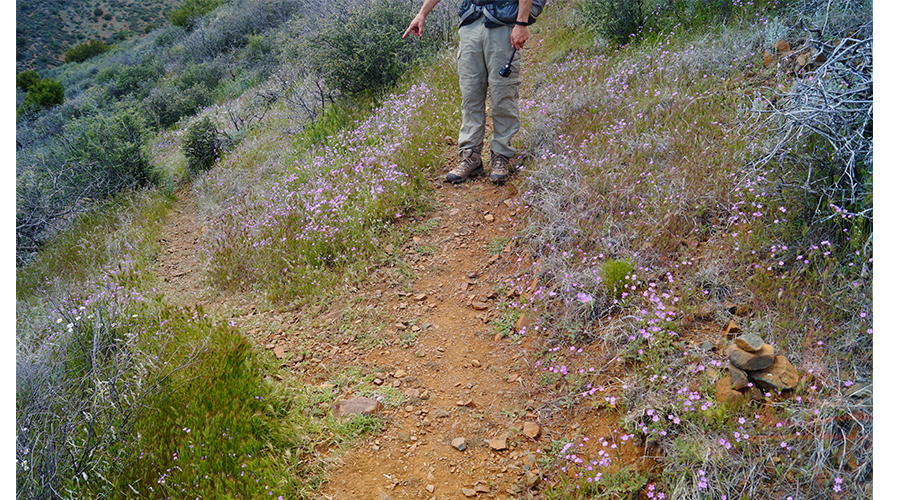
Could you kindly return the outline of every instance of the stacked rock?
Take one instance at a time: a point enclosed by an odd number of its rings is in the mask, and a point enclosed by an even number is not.
[[[766,389],[781,391],[794,389],[798,385],[799,375],[794,366],[782,355],[775,355],[773,346],[765,343],[759,335],[747,333],[737,337],[727,350],[730,385],[730,390],[738,390],[748,387],[751,381]]]

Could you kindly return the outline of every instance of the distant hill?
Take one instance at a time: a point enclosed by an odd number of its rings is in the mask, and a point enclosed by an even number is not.
[[[167,22],[166,13],[181,4],[181,0],[16,0],[16,56],[17,72],[29,69],[41,70],[61,64],[66,50],[75,45],[93,39],[101,40],[107,43],[113,43],[119,39],[143,35],[149,27],[161,26]]]

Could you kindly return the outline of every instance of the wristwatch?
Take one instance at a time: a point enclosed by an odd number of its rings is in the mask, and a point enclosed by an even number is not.
[[[526,22],[518,21],[519,20],[515,21],[515,24],[519,26],[526,26],[530,25]]]

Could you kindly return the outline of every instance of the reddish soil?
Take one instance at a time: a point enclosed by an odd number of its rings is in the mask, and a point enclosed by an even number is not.
[[[184,305],[202,304],[207,311],[229,317],[259,345],[285,361],[283,365],[305,384],[320,385],[350,367],[380,377],[381,386],[392,386],[405,395],[402,403],[379,411],[385,423],[383,432],[357,443],[355,448],[335,454],[321,496],[330,499],[435,499],[464,498],[464,489],[474,490],[475,498],[528,498],[539,494],[541,482],[558,478],[557,471],[543,470],[553,441],[576,435],[615,438],[618,432],[601,412],[577,413],[554,404],[553,394],[565,393],[566,387],[546,386],[535,367],[535,355],[543,344],[530,330],[523,339],[505,335],[492,321],[500,318],[509,280],[532,272],[530,260],[513,240],[497,255],[490,254],[490,243],[513,237],[524,222],[524,214],[517,210],[515,179],[504,186],[494,186],[484,177],[455,186],[433,179],[438,208],[424,230],[400,247],[389,249],[395,258],[374,272],[370,281],[338,292],[331,306],[278,309],[258,303],[253,295],[224,296],[204,287],[199,256],[200,225],[190,198],[182,193],[165,233],[159,271],[161,286],[170,303]],[[380,332],[373,348],[359,345],[348,332],[367,329]],[[644,451],[629,444],[620,448],[620,462],[634,462]],[[522,433],[526,421],[540,425],[540,434],[534,439]],[[489,440],[507,436],[507,449],[493,450]],[[451,446],[451,441],[460,437],[466,440],[465,452]],[[401,278],[396,263],[404,263],[409,274]]]

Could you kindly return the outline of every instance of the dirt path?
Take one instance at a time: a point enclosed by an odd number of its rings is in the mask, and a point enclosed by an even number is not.
[[[177,199],[170,218],[163,230],[160,240],[162,250],[157,271],[159,289],[170,304],[181,306],[204,305],[210,291],[203,286],[203,270],[200,257],[201,247],[200,243],[203,227],[199,220],[197,208],[188,191],[181,190],[176,194]]]
[[[343,291],[330,307],[313,307],[303,310],[280,310],[255,303],[252,297],[221,297],[203,287],[199,250],[200,227],[190,196],[181,193],[164,236],[164,249],[159,268],[161,287],[172,305],[202,304],[209,310],[228,315],[247,335],[278,358],[305,384],[328,384],[330,379],[351,367],[375,375],[371,390],[392,387],[404,396],[401,404],[380,409],[386,429],[335,458],[321,496],[328,499],[376,499],[529,498],[547,472],[540,470],[552,442],[576,428],[580,433],[612,437],[614,431],[601,417],[574,416],[539,400],[548,390],[540,385],[532,356],[539,345],[533,335],[517,340],[495,325],[503,313],[502,303],[512,298],[509,280],[532,272],[531,263],[513,239],[525,217],[517,208],[515,183],[495,187],[484,177],[454,187],[433,178],[439,209],[419,225],[423,230],[399,248],[391,248],[395,263],[376,270],[364,286]],[[461,437],[464,441],[464,451],[452,445]]]

